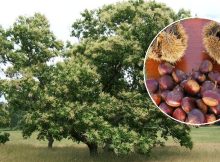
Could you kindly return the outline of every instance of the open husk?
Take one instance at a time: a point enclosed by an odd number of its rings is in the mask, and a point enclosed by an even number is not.
[[[147,56],[152,59],[159,61],[166,61],[171,63],[175,63],[181,59],[187,47],[187,44],[188,38],[185,31],[184,27],[179,23],[177,23],[165,29],[165,31],[161,32],[158,36],[154,41],[148,51]]]
[[[219,64],[220,64],[220,24],[219,24],[216,22],[212,21],[205,26],[203,30],[203,43],[209,56]]]

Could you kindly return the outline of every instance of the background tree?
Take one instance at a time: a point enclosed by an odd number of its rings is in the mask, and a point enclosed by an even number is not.
[[[7,105],[5,103],[1,102],[0,105],[0,129],[4,128],[8,128],[9,126],[9,112],[7,108]],[[5,144],[8,140],[9,142],[9,138],[10,134],[5,132],[1,132],[1,129],[0,131],[0,144]]]
[[[12,118],[16,114],[18,123],[11,124],[13,125],[21,124],[21,128],[23,132],[23,136],[26,137],[30,136],[34,131],[38,131],[38,139],[48,139],[49,143],[48,146],[52,148],[53,138],[60,140],[61,136],[58,135],[57,125],[49,121],[50,115],[50,111],[56,111],[51,109],[54,107],[54,101],[46,92],[46,87],[47,77],[50,68],[47,64],[52,58],[59,55],[63,48],[63,43],[57,40],[53,33],[50,30],[50,26],[48,20],[42,15],[37,13],[32,17],[26,17],[20,16],[9,30],[1,30],[1,34],[3,43],[1,50],[1,54],[2,62],[11,64],[11,66],[7,69],[6,74],[10,79],[3,80],[4,95],[8,103]]]
[[[5,57],[7,54],[13,47],[10,41],[6,39],[7,37],[6,31],[0,26],[0,62],[1,64],[5,64],[6,63],[6,59]],[[10,123],[9,111],[7,106],[8,105],[3,102],[1,102],[0,105],[0,128],[5,128],[9,127]],[[10,135],[9,133],[5,133],[0,131],[0,144],[3,143],[3,144],[8,141],[9,141],[9,137]],[[2,96],[3,92],[3,88],[1,86],[0,92],[0,96]]]

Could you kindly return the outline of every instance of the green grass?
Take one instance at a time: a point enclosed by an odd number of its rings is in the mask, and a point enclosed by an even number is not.
[[[220,127],[216,127],[211,127],[193,128],[191,133],[194,143],[194,147],[191,151],[182,147],[170,140],[166,144],[168,145],[164,147],[158,147],[154,149],[149,157],[141,155],[133,154],[126,156],[122,157],[118,157],[110,153],[103,153],[99,155],[99,157],[94,158],[90,158],[88,149],[85,145],[81,144],[76,144],[69,140],[63,140],[59,142],[55,141],[53,150],[47,150],[47,141],[40,141],[36,140],[36,133],[29,139],[24,140],[21,135],[21,132],[17,131],[10,131],[11,135],[11,141],[4,145],[0,145],[0,162],[114,162],[178,162],[219,162],[220,156]]]
[[[192,138],[194,142],[195,143],[199,142],[200,143],[220,143],[220,126],[209,126],[209,127],[193,128],[191,135],[192,135]]]

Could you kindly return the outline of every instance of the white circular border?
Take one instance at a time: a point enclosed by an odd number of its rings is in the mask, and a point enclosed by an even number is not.
[[[176,121],[176,122],[192,126],[196,126],[211,125],[219,121],[220,121],[220,119],[217,120],[213,122],[207,123],[197,124],[193,124],[181,121],[174,118],[163,111],[161,109],[155,102],[152,98],[150,92],[149,92],[146,84],[146,80],[145,65],[147,59],[147,55],[151,46],[154,41],[158,36],[161,32],[162,32],[167,28],[172,25],[178,22],[190,19],[204,19],[214,21],[218,23],[216,20],[208,18],[204,18],[195,16],[196,17],[191,17],[180,19],[171,23],[165,27],[159,32],[158,33],[151,42],[146,52],[145,56],[143,69],[144,77],[144,84],[147,91],[151,100],[158,109],[164,114],[170,118]]]

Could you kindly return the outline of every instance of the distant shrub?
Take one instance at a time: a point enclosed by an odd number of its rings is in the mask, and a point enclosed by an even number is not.
[[[8,140],[9,142],[9,138],[10,134],[8,133],[2,133],[4,134],[0,134],[0,144],[5,144]]]

